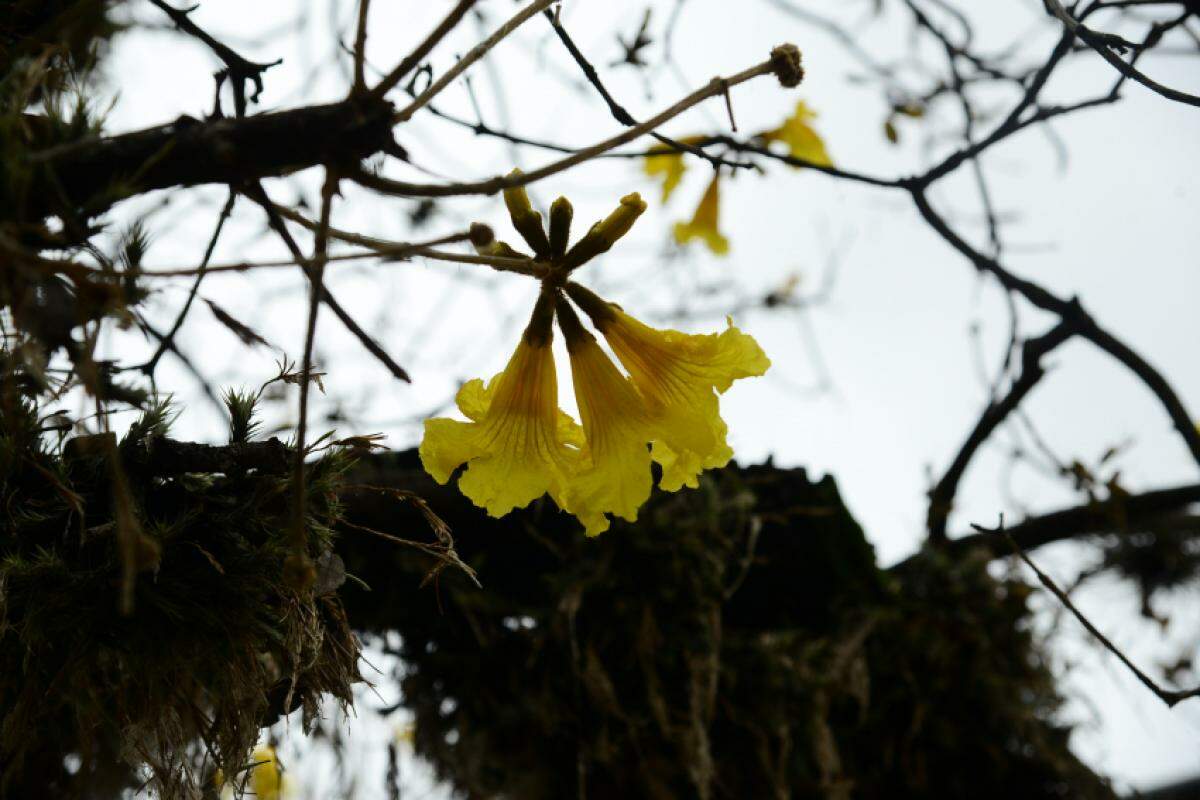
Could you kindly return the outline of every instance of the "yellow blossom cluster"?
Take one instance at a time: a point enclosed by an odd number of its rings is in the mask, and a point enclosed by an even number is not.
[[[456,402],[468,421],[438,418],[428,420],[419,453],[424,467],[438,483],[446,483],[462,467],[458,485],[463,494],[497,518],[546,494],[582,522],[589,536],[609,528],[609,514],[633,522],[652,489],[651,461],[661,465],[660,488],[669,491],[696,486],[701,471],[725,465],[732,456],[717,399],[736,379],[764,374],[770,362],[754,339],[731,325],[719,334],[695,335],[649,327],[569,278],[571,271],[612,246],[628,230],[647,205],[636,193],[626,196],[612,214],[595,224],[573,247],[567,247],[573,210],[564,197],[551,204],[548,231],[522,188],[506,190],[505,201],[515,228],[534,252],[531,260],[541,262],[542,288],[529,323],[505,369],[486,383],[476,378],[462,386]],[[557,378],[552,346],[555,320],[565,339],[581,424],[559,409]],[[574,309],[581,310],[616,355],[618,368]],[[487,253],[522,256],[506,243],[494,242],[486,247]]]

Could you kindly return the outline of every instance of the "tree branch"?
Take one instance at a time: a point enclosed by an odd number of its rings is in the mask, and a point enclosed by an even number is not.
[[[644,135],[693,106],[709,98],[725,92],[731,87],[760,76],[778,72],[780,68],[777,56],[727,78],[714,78],[709,83],[648,120],[605,140],[579,150],[559,160],[517,175],[506,175],[473,182],[438,184],[419,184],[397,181],[360,171],[346,176],[363,186],[388,194],[412,197],[433,197],[475,194],[493,194],[507,188],[527,185],[577,165]]]
[[[186,10],[176,9],[161,0],[150,0],[154,5],[167,14],[179,29],[199,40],[209,47],[225,63],[225,69],[216,74],[218,94],[222,82],[228,77],[233,92],[236,116],[244,117],[247,100],[255,103],[263,90],[262,73],[272,67],[282,63],[282,59],[267,63],[258,63],[249,61],[216,39],[192,22],[189,15],[194,8]],[[253,84],[254,92],[247,97],[245,88],[247,82]]]
[[[1163,688],[1138,667],[1078,610],[1066,592],[1059,588],[1050,577],[1037,566],[1006,531],[1001,517],[999,529],[990,530],[978,525],[972,525],[977,531],[991,536],[1002,535],[1011,546],[1016,555],[1033,571],[1044,587],[1048,590],[1070,611],[1089,633],[1126,666],[1143,685],[1157,696],[1170,708],[1182,701],[1189,698],[1200,696],[1200,686],[1187,690],[1174,690]]]
[[[1112,35],[1097,33],[1072,16],[1058,0],[1043,0],[1047,11],[1061,22],[1065,29],[1076,35],[1124,76],[1138,83],[1165,98],[1181,103],[1194,106],[1200,106],[1200,97],[1165,86],[1153,80],[1114,53],[1111,48],[1117,40]],[[1181,22],[1187,17],[1186,12],[1176,23]]]
[[[243,183],[325,163],[354,164],[371,155],[396,149],[390,122],[392,106],[384,101],[349,100],[328,105],[312,106],[236,119],[197,120],[186,116],[166,125],[110,137],[93,139],[40,151],[30,158],[35,172],[22,209],[28,216],[43,216],[61,208],[81,208],[94,215],[120,200],[156,189],[219,183]]]
[[[930,542],[940,545],[946,543],[946,524],[960,482],[971,460],[979,448],[1019,405],[1045,374],[1040,359],[1073,335],[1073,323],[1064,318],[1051,330],[1039,337],[1026,341],[1022,349],[1022,372],[1003,399],[996,402],[989,402],[979,419],[946,472],[930,492],[927,516],[927,529]]]
[[[1052,543],[1104,533],[1138,529],[1167,514],[1174,513],[1200,502],[1200,483],[1127,495],[1116,496],[1032,517],[1006,529],[1022,549],[1029,551]],[[960,557],[969,550],[983,548],[994,556],[1001,556],[1006,548],[992,533],[973,533],[950,539],[943,550],[951,557]]]
[[[1076,300],[1063,300],[1037,284],[1012,274],[997,261],[980,252],[959,236],[931,206],[923,190],[917,189],[911,193],[920,214],[943,239],[971,261],[977,270],[993,275],[1006,290],[1016,292],[1035,306],[1072,322],[1075,332],[1106,352],[1130,370],[1152,391],[1164,408],[1195,461],[1200,466],[1200,435],[1189,413],[1165,377],[1133,350],[1103,328],[1091,318]]]

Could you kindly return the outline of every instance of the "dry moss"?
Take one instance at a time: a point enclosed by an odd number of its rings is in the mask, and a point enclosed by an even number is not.
[[[44,448],[33,408],[8,392],[0,419],[0,765],[7,796],[86,796],[144,780],[168,798],[198,796],[218,769],[231,776],[243,770],[261,727],[285,711],[301,706],[307,725],[325,692],[347,703],[357,672],[358,647],[330,581],[318,580],[316,590],[301,590],[285,579],[285,563],[293,552],[288,530],[289,476],[261,459],[262,452],[276,452],[285,468],[290,452],[282,443],[255,443],[223,449],[235,455],[224,473],[195,471],[196,451],[167,446],[165,408],[153,409],[117,448],[120,472],[113,471],[114,449],[102,436],[77,440],[61,454]],[[331,526],[338,512],[333,489],[347,459],[335,453],[314,463],[310,471],[306,536],[307,556],[319,564],[330,564]],[[135,547],[131,614],[121,611],[130,536]],[[70,760],[82,764],[72,776],[66,766]]]

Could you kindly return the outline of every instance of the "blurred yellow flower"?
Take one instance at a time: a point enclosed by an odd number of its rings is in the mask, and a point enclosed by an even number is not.
[[[669,145],[663,144],[650,148],[643,162],[643,170],[648,177],[663,179],[661,199],[664,204],[679,184],[686,170],[685,153]],[[702,136],[692,136],[677,140],[682,144],[697,145],[706,139]]]
[[[284,783],[282,771],[274,746],[266,745],[255,750],[252,757],[253,766],[250,778],[250,785],[253,792],[259,800],[279,800],[283,797]]]
[[[799,100],[792,115],[777,128],[760,133],[758,137],[768,143],[780,142],[786,145],[790,156],[807,161],[815,165],[832,166],[832,161],[828,154],[823,140],[809,123],[818,115],[809,108],[804,101]]]
[[[698,476],[702,470],[724,466],[733,455],[726,441],[727,426],[720,417],[718,394],[726,391],[735,379],[763,375],[771,363],[755,340],[732,326],[732,320],[721,334],[691,335],[672,330],[659,330],[647,326],[578,284],[568,283],[567,294],[582,308],[605,338],[626,370],[644,403],[652,444],[651,457],[664,468],[660,487],[668,491],[698,486]]]
[[[643,402],[629,379],[621,373],[584,328],[570,305],[561,296],[557,303],[559,325],[564,334],[570,359],[574,388],[585,435],[583,466],[572,482],[567,499],[569,510],[584,523],[587,535],[594,536],[608,529],[609,521],[604,514],[611,513],[632,522],[636,521],[638,509],[648,499],[651,489],[648,416]]]
[[[729,243],[727,238],[718,231],[719,216],[719,174],[715,174],[701,199],[690,222],[678,222],[674,227],[674,238],[678,244],[683,245],[694,239],[701,239],[715,255],[723,255],[729,252]]]
[[[485,386],[479,378],[464,384],[457,397],[458,408],[471,420],[467,423],[444,418],[427,419],[419,452],[424,468],[442,485],[461,464],[468,464],[458,483],[463,494],[497,518],[547,493],[563,508],[565,487],[576,467],[582,435],[576,422],[558,410],[556,374],[552,350],[553,295],[543,290],[531,320],[506,368]]]

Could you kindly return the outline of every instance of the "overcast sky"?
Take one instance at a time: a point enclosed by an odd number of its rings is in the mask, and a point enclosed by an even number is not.
[[[829,299],[804,315],[749,311],[734,321],[759,339],[775,364],[766,378],[738,383],[722,400],[738,460],[805,466],[814,474],[832,473],[885,565],[911,553],[921,542],[929,477],[944,469],[987,398],[978,370],[994,373],[1008,330],[1003,296],[923,225],[906,196],[778,166],[723,182],[722,226],[733,247],[724,259],[694,248],[675,253],[668,240],[672,222],[689,217],[712,172],[695,162],[666,208],[635,161],[604,161],[554,177],[530,189],[537,205],[566,193],[576,205],[577,228],[607,213],[622,194],[640,189],[651,209],[613,252],[582,270],[578,278],[648,321],[663,322],[682,306],[715,312],[684,324],[695,331],[721,328],[730,287],[763,293],[797,274],[800,295],[818,291],[828,273],[836,276]],[[1119,106],[1085,112],[1055,124],[1053,137],[1034,129],[988,153],[985,163],[1004,222],[1008,265],[1062,295],[1079,295],[1089,311],[1172,379],[1187,408],[1200,409],[1197,177],[1200,112],[1129,85]],[[816,123],[838,165],[887,177],[916,172],[932,158],[917,122],[900,121],[900,145],[888,145],[881,130],[887,109],[877,90],[852,80],[861,71],[835,41],[758,1],[690,0],[674,34],[675,69],[608,68],[620,55],[611,33],[633,34],[646,0],[565,3],[563,21],[602,71],[612,91],[635,116],[647,116],[717,74],[728,75],[763,59],[773,45],[790,40],[802,47],[809,76],[797,94],[766,78],[733,90],[733,104],[742,133],[778,126],[800,96],[821,114]],[[490,274],[477,267],[411,262],[330,267],[333,291],[413,375],[412,385],[398,385],[326,315],[321,318],[319,356],[333,394],[346,398],[341,434],[385,432],[396,449],[416,444],[422,417],[439,408],[463,379],[494,374],[507,359],[537,287],[519,276]],[[1060,348],[1026,407],[1055,451],[1091,463],[1109,446],[1130,442],[1119,464],[1125,487],[1141,490],[1195,481],[1196,469],[1152,396],[1117,364],[1081,341]],[[1200,770],[1200,702],[1166,710],[1066,622],[1057,653],[1076,664],[1068,680],[1072,719],[1101,718],[1076,734],[1076,748],[1102,772],[1139,787]],[[584,146],[619,130],[539,19],[532,22],[469,73],[485,122],[525,136]],[[319,0],[303,26],[286,30],[294,4],[205,0],[192,18],[253,60],[285,60],[265,75],[264,110],[337,99],[346,91],[346,71],[329,66],[334,35],[352,20],[354,3]],[[121,35],[109,64],[110,132],[125,131],[211,110],[213,58],[203,47],[163,30]],[[555,156],[474,136],[446,122],[419,118],[396,132],[415,166],[389,164],[386,174],[419,181],[476,178],[547,162]],[[950,525],[953,533],[1009,515],[1073,504],[1079,499],[1028,467],[1007,471],[1004,447],[991,447],[971,466]],[[201,293],[252,325],[295,359],[301,351],[304,287],[297,272],[274,271],[206,279]],[[445,206],[419,234],[408,223],[413,204],[347,188],[334,225],[397,240],[436,235],[482,219],[513,241],[498,198],[467,198]],[[194,190],[152,216],[149,266],[193,266],[225,197],[222,189]],[[179,341],[207,374],[222,385],[262,383],[280,352],[246,350],[198,308]],[[447,3],[374,3],[369,60],[383,71],[395,64],[444,12]],[[1028,60],[1041,59],[1053,44],[1055,30],[1039,23],[1039,2],[968,3],[983,41],[999,48],[1020,37]],[[1080,593],[1081,607],[1101,617],[1109,634],[1152,666],[1160,639],[1136,620],[1136,598],[1122,587],[1105,583]],[[159,382],[184,402],[180,433],[215,439],[224,426],[179,365],[165,361]],[[279,257],[281,249],[262,235],[262,216],[243,206],[218,247],[213,261]],[[934,201],[958,228],[981,242],[980,212],[965,176],[939,184]],[[1048,91],[1054,99],[1078,99],[1103,92],[1114,78],[1110,67],[1090,57],[1067,69]],[[484,0],[487,24],[465,23],[431,58],[439,73],[516,5]],[[897,15],[865,28],[859,43],[882,61],[905,54],[907,20]],[[724,104],[715,100],[665,127],[674,136],[727,131]],[[1196,60],[1165,57],[1144,64],[1160,81],[1192,92],[1200,89]],[[315,201],[316,175],[267,183],[278,202]],[[474,119],[470,97],[461,82],[445,91],[438,108]],[[1064,578],[1078,569],[1075,550],[1061,549],[1037,557]],[[154,299],[165,321],[187,292],[182,280]],[[1037,336],[1054,321],[1022,307],[1023,332]],[[161,201],[162,196],[127,204],[113,215],[117,220]],[[674,2],[657,2],[650,31],[659,32]],[[1196,614],[1183,613],[1170,633],[1196,631]],[[132,353],[132,339],[115,335],[108,344],[116,353]],[[809,7],[842,14],[850,4],[822,0]],[[138,20],[159,21],[149,4],[133,3]],[[1012,98],[996,95],[997,112]]]

